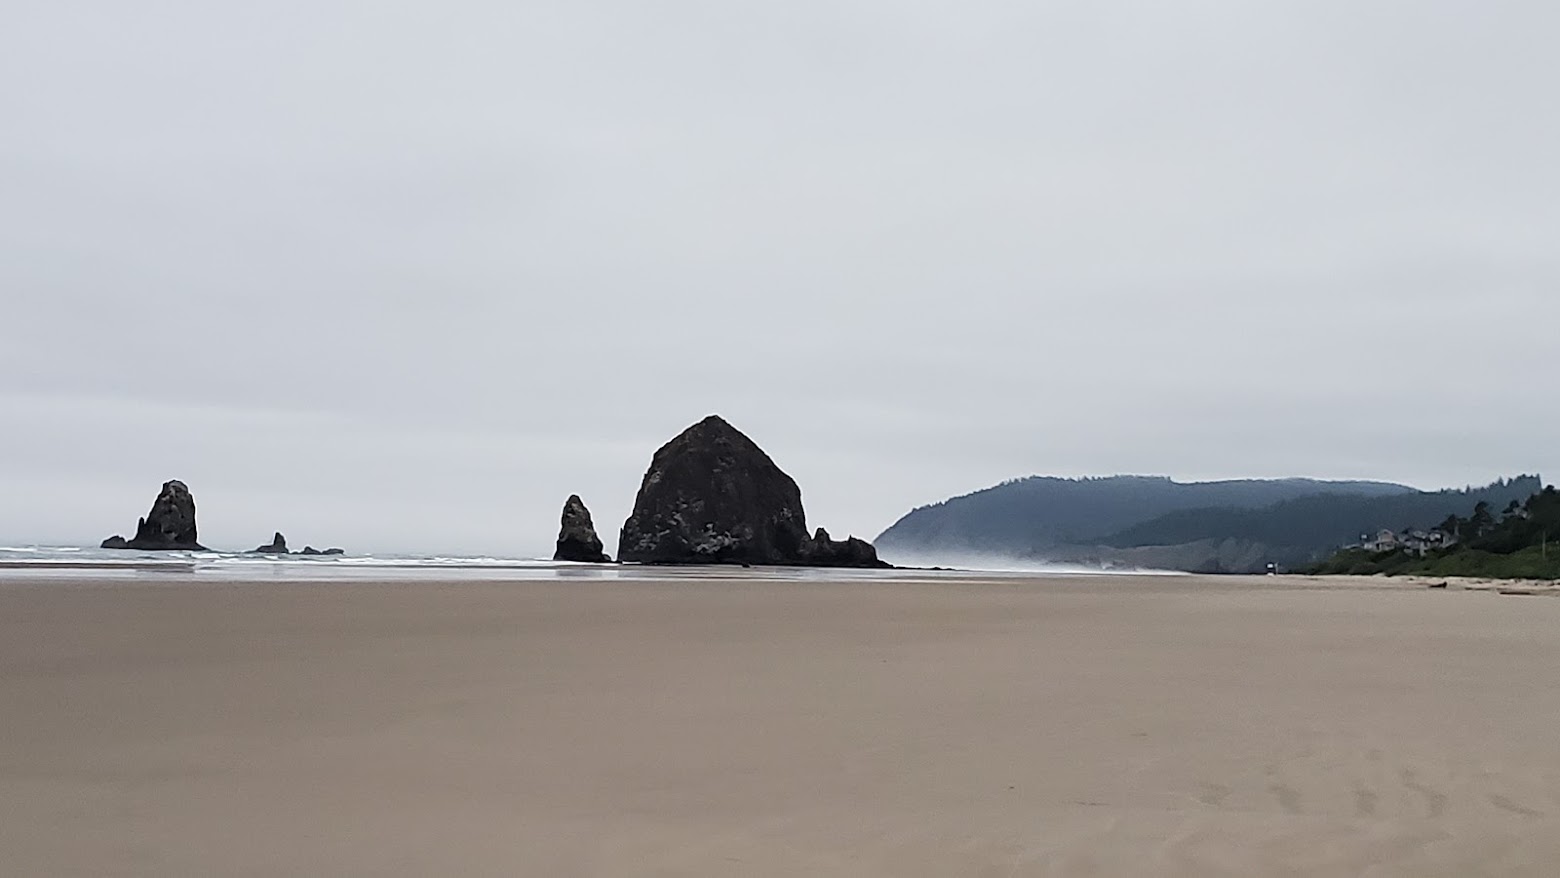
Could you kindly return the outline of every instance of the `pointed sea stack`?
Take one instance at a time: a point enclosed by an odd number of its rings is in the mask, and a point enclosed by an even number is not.
[[[261,546],[253,550],[252,553],[275,554],[289,554],[285,538],[280,532],[275,532],[272,542],[268,545]]]
[[[603,552],[603,544],[594,528],[590,513],[578,495],[571,495],[564,505],[561,516],[561,525],[553,561],[562,561],[598,563],[610,563],[611,559]]]
[[[855,539],[834,543],[821,528],[816,539],[808,535],[799,487],[754,442],[717,415],[710,415],[656,451],[619,540],[620,561],[653,564],[699,564],[720,563],[797,566],[886,567],[869,543]]]
[[[100,546],[107,549],[206,551],[198,542],[195,504],[187,486],[179,480],[172,480],[163,484],[161,491],[148,515],[138,521],[135,538],[128,540],[116,535],[106,540]]]

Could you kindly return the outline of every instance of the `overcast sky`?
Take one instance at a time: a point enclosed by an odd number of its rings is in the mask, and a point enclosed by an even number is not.
[[[871,537],[912,507],[1027,473],[1370,477],[1440,488],[1526,471],[1560,474],[1556,339],[1560,326],[1560,6],[1550,2],[915,2],[872,0],[813,2],[82,2],[6,0],[0,49],[0,541],[91,541],[132,529],[168,477],[191,485],[208,545],[248,549],[281,528],[292,542],[369,550],[549,553],[563,499],[581,493],[611,551],[652,451],[689,423],[717,411],[753,437],[802,485],[811,524]]]

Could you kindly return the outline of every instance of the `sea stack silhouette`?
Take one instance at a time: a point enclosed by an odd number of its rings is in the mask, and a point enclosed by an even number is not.
[[[273,554],[290,554],[285,538],[281,532],[275,532],[271,543],[256,548],[250,553]]]
[[[578,495],[571,495],[564,505],[561,515],[561,524],[554,557],[555,561],[610,563],[611,559],[603,552],[603,544],[594,527],[590,512]]]
[[[682,432],[655,453],[620,537],[619,561],[652,564],[715,564],[720,563],[791,566],[886,567],[869,543],[853,538],[837,543],[822,529],[809,536],[799,488],[751,439],[717,415],[711,415]]]
[[[207,551],[198,542],[195,502],[187,486],[177,479],[165,482],[148,515],[139,519],[134,539],[127,540],[118,534],[101,543],[101,548],[107,549]]]

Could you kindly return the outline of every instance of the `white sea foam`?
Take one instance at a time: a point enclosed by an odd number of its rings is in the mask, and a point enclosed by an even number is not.
[[[265,555],[248,552],[218,552],[108,550],[97,548],[38,546],[0,546],[0,564],[8,571],[29,571],[29,576],[50,571],[63,575],[81,575],[87,570],[119,575],[130,573],[160,576],[171,573],[207,578],[252,578],[262,574],[269,578],[318,579],[429,575],[492,578],[508,576],[530,578],[527,574],[582,566],[533,558],[445,554],[432,555],[314,554]]]

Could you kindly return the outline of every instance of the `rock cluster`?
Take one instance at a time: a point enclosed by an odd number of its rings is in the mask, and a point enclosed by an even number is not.
[[[276,532],[271,543],[254,549],[251,553],[284,555],[291,554],[308,556],[337,555],[346,554],[342,548],[328,548],[323,551],[307,545],[301,550],[294,553],[290,553],[284,536],[280,532]]]
[[[106,549],[206,551],[198,542],[195,503],[187,486],[177,479],[165,482],[148,515],[139,520],[134,538],[127,540],[119,535],[111,536],[100,545]]]
[[[852,536],[843,541],[833,541],[826,530],[820,527],[804,549],[802,562],[808,566],[827,567],[849,567],[870,568],[891,566],[880,561],[872,544]]]
[[[561,525],[554,557],[555,561],[610,563],[610,558],[603,552],[603,544],[594,527],[590,513],[578,495],[571,495],[564,505],[561,515]]]
[[[631,514],[621,530],[619,560],[649,564],[729,564],[874,568],[891,566],[879,560],[873,545],[854,537],[836,542],[822,527],[809,535],[800,490],[794,480],[748,437],[715,414],[691,426],[657,450],[643,479]],[[115,535],[100,544],[107,549],[206,551],[198,542],[194,500],[183,481],[167,481],[146,517],[140,519],[133,539]],[[578,495],[571,495],[563,506],[554,561],[611,563],[588,510]],[[276,531],[271,542],[250,551],[260,554],[289,555],[285,536]],[[307,545],[297,555],[320,556],[345,554],[341,548],[316,549]]]
[[[799,487],[752,440],[717,415],[710,415],[657,450],[643,480],[632,513],[620,532],[619,560],[651,564],[741,563],[759,565],[885,567],[870,544],[855,538],[834,542],[823,529],[809,537]]]

